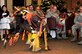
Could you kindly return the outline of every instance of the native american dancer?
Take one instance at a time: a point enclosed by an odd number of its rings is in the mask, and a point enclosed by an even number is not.
[[[45,42],[45,50],[48,50],[48,44],[47,44],[47,29],[46,29],[46,23],[44,17],[41,19],[39,18],[39,16],[35,14],[35,15],[32,15],[33,18],[31,18],[31,27],[29,23],[30,21],[28,21],[28,19],[26,20],[26,15],[28,15],[29,13],[26,14],[25,16],[22,17],[24,18],[24,23],[19,32],[15,34],[15,37],[17,37],[17,38],[15,38],[15,40],[14,41],[16,40],[17,42],[18,38],[19,38],[19,34],[20,34],[21,30],[25,32],[25,31],[28,31],[29,33],[28,36],[30,36],[30,38],[28,37],[28,41],[30,41],[30,47],[29,48],[31,48],[32,47],[32,51],[39,51],[42,48],[40,47],[40,40],[39,37],[41,37],[42,34],[44,32],[44,42]],[[35,18],[37,18],[35,19]],[[34,17],[35,17],[35,18]],[[43,28],[44,27],[44,28]],[[25,30],[25,31],[24,31]]]
[[[22,31],[23,33],[23,35],[22,40],[24,40],[25,35],[25,30],[31,32],[31,29],[29,23],[26,18],[26,14],[29,13],[26,9],[25,7],[20,8],[16,7],[14,7],[17,11],[14,12],[14,13],[17,18],[17,24],[18,24],[20,29],[19,29],[14,37],[14,39],[12,39],[12,36],[10,40],[9,41],[9,45],[11,46],[13,41],[13,43],[17,42],[17,41],[19,37],[19,35]],[[23,32],[23,31],[24,31],[24,32]]]

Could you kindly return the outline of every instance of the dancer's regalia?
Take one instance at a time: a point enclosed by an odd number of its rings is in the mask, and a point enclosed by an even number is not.
[[[18,36],[20,32],[26,30],[24,31],[28,31],[29,32],[28,37],[28,41],[30,41],[30,47],[29,48],[33,47],[32,48],[32,51],[39,51],[41,49],[40,44],[40,40],[39,42],[40,39],[39,38],[42,34],[44,31],[44,38],[45,46],[45,50],[48,50],[47,37],[46,23],[44,19],[41,19],[36,16],[37,15],[33,16],[32,14],[32,18],[30,20],[32,25],[30,27],[28,19],[26,20],[24,20],[24,22],[19,32],[19,33],[18,33],[14,36],[17,37],[16,41],[18,38]],[[29,14],[28,12],[27,14]],[[27,16],[27,18],[28,18],[28,17]],[[43,27],[44,27],[44,28],[43,29]]]

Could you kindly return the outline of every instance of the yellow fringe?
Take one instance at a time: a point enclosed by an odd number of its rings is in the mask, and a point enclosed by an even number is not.
[[[44,38],[45,46],[45,50],[48,50],[48,46],[47,39],[47,32],[45,27],[44,30]]]
[[[38,34],[32,34],[32,39],[35,39],[33,40],[35,41],[31,42],[30,47],[34,47],[32,49],[32,51],[38,51],[42,48],[40,48],[40,43]]]
[[[32,34],[30,33],[28,33],[28,35],[27,42],[31,43],[31,38]]]

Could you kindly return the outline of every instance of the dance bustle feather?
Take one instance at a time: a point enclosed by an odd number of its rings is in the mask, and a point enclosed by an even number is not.
[[[22,38],[22,41],[26,40],[25,39],[25,30],[24,30]]]
[[[9,46],[12,46],[13,42],[12,36],[9,41]]]
[[[19,36],[16,36],[15,34],[13,41],[14,43],[18,41]]]
[[[16,12],[20,11],[19,15],[20,14],[24,15],[23,16],[27,14],[28,13],[30,12],[28,11],[27,11],[26,7],[20,7],[22,8],[14,7],[16,10]]]

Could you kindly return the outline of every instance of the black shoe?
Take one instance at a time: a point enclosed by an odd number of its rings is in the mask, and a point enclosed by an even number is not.
[[[76,44],[81,45],[82,45],[82,40]]]
[[[73,37],[73,39],[71,39],[72,42],[77,41],[77,37]]]

